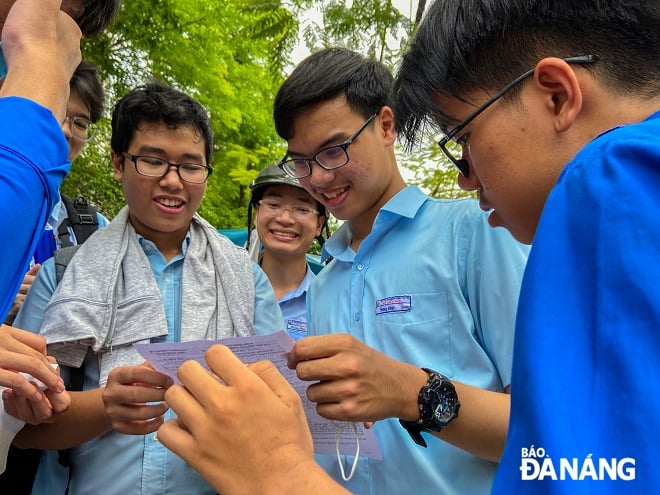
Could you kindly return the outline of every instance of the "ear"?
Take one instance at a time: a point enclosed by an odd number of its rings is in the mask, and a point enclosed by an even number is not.
[[[563,132],[569,129],[577,119],[582,109],[582,90],[577,76],[572,66],[560,58],[545,58],[538,62],[534,75],[534,79],[537,85],[546,96],[545,103],[546,108],[554,117],[554,127],[557,132]]]
[[[380,127],[376,128],[382,133],[386,145],[392,145],[396,140],[396,133],[394,117],[393,110],[388,106],[383,106],[379,112],[377,119],[380,123]]]
[[[255,204],[253,206],[254,217],[252,222],[254,227],[256,228],[257,226],[258,208],[259,210],[260,206],[261,205]]]
[[[111,150],[111,159],[113,167],[113,172],[115,180],[121,181],[123,177],[124,169],[124,157],[120,154],[118,154]]]
[[[315,237],[319,237],[321,235],[322,229],[323,226],[326,221],[326,216],[324,215],[319,215],[318,219],[317,220],[317,226],[315,234]]]

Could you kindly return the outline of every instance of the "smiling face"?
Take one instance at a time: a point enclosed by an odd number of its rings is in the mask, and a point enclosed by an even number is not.
[[[175,168],[170,168],[167,174],[161,178],[149,177],[138,174],[134,162],[113,151],[112,158],[115,178],[122,182],[124,192],[130,211],[130,220],[137,233],[154,242],[163,253],[169,249],[179,250],[187,232],[192,218],[200,204],[206,188],[206,183],[196,184],[181,181]],[[185,126],[173,129],[163,123],[147,124],[139,125],[125,153],[133,155],[146,155],[160,158],[175,163],[196,163],[206,165],[204,140],[195,129]]]
[[[325,217],[315,213],[311,214],[306,218],[294,217],[289,209],[285,209],[281,214],[273,214],[267,206],[256,205],[255,225],[261,242],[269,253],[280,257],[284,256],[293,258],[304,256],[316,237],[320,235]],[[309,208],[317,210],[317,203],[306,191],[298,187],[287,185],[273,185],[267,187],[262,197],[262,201],[269,201],[275,204],[280,204],[295,207]]]
[[[354,232],[363,229],[369,231],[379,209],[405,185],[397,167],[393,151],[393,145],[396,138],[391,110],[384,106],[373,121],[347,149],[350,161],[341,168],[326,171],[313,161],[311,175],[299,180],[302,185],[337,218],[352,221]],[[294,119],[292,137],[287,141],[290,158],[305,158],[313,156],[321,149],[342,143],[356,131],[367,118],[350,108],[343,96],[319,104],[301,113]]]

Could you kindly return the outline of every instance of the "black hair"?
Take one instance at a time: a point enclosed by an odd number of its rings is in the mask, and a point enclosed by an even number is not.
[[[104,107],[105,95],[103,87],[99,79],[99,67],[94,63],[89,61],[83,60],[76,69],[70,81],[70,89],[77,92],[82,101],[89,110],[90,120],[94,123],[98,122],[102,116]]]
[[[393,78],[386,66],[376,60],[364,57],[347,49],[335,47],[317,51],[299,63],[277,92],[274,104],[274,119],[277,132],[285,140],[291,139],[293,129],[293,121],[301,111],[313,105],[333,99],[341,95],[345,95],[349,107],[366,118],[376,113],[385,105],[390,105],[390,96]]]
[[[403,58],[394,83],[394,111],[397,128],[410,145],[415,142],[417,133],[428,125],[435,128],[437,119],[451,123],[456,121],[433,102],[436,95],[443,95],[459,98],[475,89],[498,90],[516,77],[535,66],[541,58],[597,54],[600,58],[598,63],[583,66],[615,91],[650,97],[660,94],[660,2],[647,0],[436,0],[429,8]],[[510,97],[514,98],[520,93],[513,90]]]
[[[205,108],[198,102],[186,94],[159,82],[154,81],[129,91],[116,105],[113,112],[111,125],[112,129],[111,148],[117,154],[127,151],[129,145],[140,125],[144,123],[154,124],[163,123],[173,129],[189,126],[198,132],[204,140],[207,166],[211,164],[214,136],[209,116]]]
[[[98,35],[112,23],[118,12],[120,4],[120,0],[85,0],[83,3],[83,12],[76,20],[84,36],[93,37]]]

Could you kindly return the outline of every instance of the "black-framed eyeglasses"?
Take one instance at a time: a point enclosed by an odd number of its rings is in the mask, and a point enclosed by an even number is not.
[[[292,177],[299,179],[310,176],[312,172],[311,165],[314,161],[321,167],[326,170],[333,170],[342,167],[348,163],[350,159],[347,150],[348,146],[353,143],[362,132],[379,113],[374,113],[359,127],[357,131],[341,144],[331,146],[323,149],[316,153],[313,157],[307,158],[294,158],[286,159],[286,155],[278,165],[283,171]]]
[[[133,155],[125,152],[121,155],[126,159],[130,160],[134,164],[137,173],[144,176],[162,178],[169,172],[171,167],[175,167],[180,180],[190,183],[200,184],[205,182],[213,170],[211,166],[194,163],[173,163],[158,157],[139,155]]]
[[[458,125],[445,134],[445,135],[438,143],[439,147],[447,157],[463,176],[469,177],[469,165],[468,161],[462,158],[463,154],[462,144],[460,139],[455,142],[456,146],[451,148],[447,148],[447,144],[451,141],[467,126],[479,115],[494,103],[524,80],[533,74],[536,68],[534,67],[516,78],[504,87],[480,106]],[[568,63],[580,64],[588,64],[597,62],[600,57],[595,54],[568,57],[561,59]]]
[[[64,121],[68,120],[70,133],[74,138],[84,142],[87,142],[93,138],[98,127],[86,117],[82,116],[75,116],[67,114]]]

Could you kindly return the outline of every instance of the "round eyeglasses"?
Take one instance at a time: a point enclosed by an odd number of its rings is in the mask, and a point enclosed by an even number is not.
[[[355,133],[342,143],[322,149],[313,156],[309,158],[297,158],[283,159],[278,165],[283,171],[292,177],[299,179],[310,176],[312,172],[311,165],[312,161],[316,163],[325,170],[333,170],[342,167],[348,163],[350,159],[347,150],[348,146],[354,142],[361,133],[379,113],[374,113],[361,125]]]
[[[93,138],[98,127],[86,117],[82,116],[73,116],[68,114],[64,117],[66,122],[68,120],[69,129],[73,137],[78,140],[85,142],[87,142]]]
[[[185,182],[199,184],[204,183],[213,170],[211,166],[193,163],[173,163],[158,157],[135,155],[127,153],[122,153],[123,157],[133,162],[137,173],[144,176],[162,178],[169,172],[171,167],[175,167],[178,175],[181,180]]]
[[[308,206],[300,205],[292,205],[273,200],[265,200],[261,199],[257,203],[263,210],[265,212],[272,216],[281,216],[285,211],[289,211],[293,218],[299,221],[304,221],[309,219],[313,216],[319,214],[319,211]]]
[[[533,74],[536,68],[532,68],[519,76],[504,87],[480,106],[458,125],[445,134],[445,135],[438,143],[439,147],[450,161],[459,171],[465,177],[469,177],[469,162],[463,158],[463,152],[464,140],[461,138],[455,139],[474,119],[494,103],[524,80]],[[590,55],[585,55],[568,57],[561,59],[565,62],[571,64],[589,64],[597,62],[600,57],[594,53]],[[448,146],[449,143],[453,143],[453,145]]]

